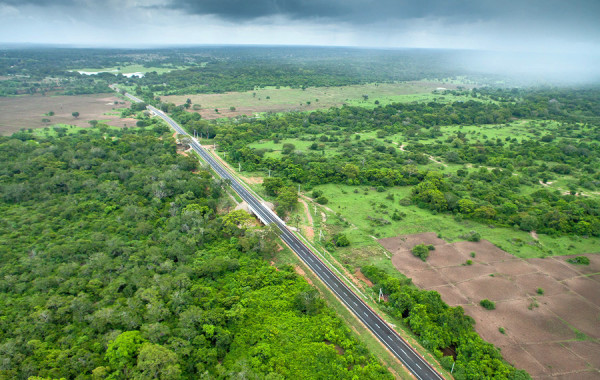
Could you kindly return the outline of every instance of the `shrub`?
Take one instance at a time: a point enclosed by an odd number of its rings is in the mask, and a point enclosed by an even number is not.
[[[422,261],[426,261],[426,260],[429,255],[429,251],[430,251],[429,247],[424,244],[421,244],[414,246],[411,251],[412,252],[414,256],[419,257]]]
[[[473,261],[471,260],[467,260],[466,263],[466,265],[470,265],[469,266],[473,264]]]
[[[470,256],[473,258],[475,258],[476,254],[475,252],[470,252]]]
[[[486,309],[489,310],[494,310],[495,308],[495,304],[494,302],[487,299],[484,299],[480,301],[480,305]]]
[[[339,247],[344,247],[350,245],[350,243],[346,235],[341,233],[334,236],[335,245]]]
[[[573,257],[566,260],[569,263],[579,265],[589,265],[590,263],[590,261],[588,257],[582,256],[576,256],[578,257]]]
[[[323,194],[323,192],[319,190],[313,190],[312,193],[312,198],[316,198],[315,199],[319,197]]]
[[[536,292],[538,293],[536,294],[542,295],[544,294],[544,290],[542,288],[538,288]]]
[[[500,333],[505,334],[505,329],[503,327],[499,327],[499,329],[498,329]]]
[[[316,199],[316,202],[322,205],[324,205],[328,203],[328,199],[324,196],[321,196]]]
[[[399,221],[403,219],[407,215],[403,212],[400,212],[400,211],[396,209],[392,215],[392,220]]]
[[[481,236],[478,232],[474,231],[470,231],[470,232],[459,236],[459,238],[467,240],[467,241],[476,242],[480,241],[481,237]]]

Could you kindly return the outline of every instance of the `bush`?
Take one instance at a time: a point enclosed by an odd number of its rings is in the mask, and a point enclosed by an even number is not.
[[[316,202],[322,205],[324,205],[328,203],[328,199],[324,196],[321,196],[316,199]]]
[[[536,294],[542,295],[544,294],[544,290],[542,288],[538,288],[536,292],[538,293]]]
[[[474,231],[470,231],[470,232],[459,236],[459,238],[467,240],[467,241],[476,242],[480,241],[481,237],[481,236],[478,232]]]
[[[399,221],[403,219],[407,215],[403,212],[400,212],[400,211],[396,209],[392,215],[392,220]]]
[[[504,334],[506,333],[504,328],[503,327],[499,327],[499,329],[498,329],[500,333]]]
[[[415,246],[414,246],[411,251],[412,252],[414,256],[419,257],[421,260],[426,261],[426,260],[429,255],[430,248],[428,248],[433,246],[428,246],[424,244],[420,244]]]
[[[484,299],[480,301],[480,305],[486,309],[489,310],[494,310],[495,308],[495,304],[494,302],[487,299]]]
[[[473,261],[471,260],[467,260],[466,262],[467,263],[465,264],[469,266],[473,264]]]
[[[579,265],[589,265],[590,263],[590,261],[588,257],[582,256],[576,256],[578,257],[573,257],[566,260],[569,263]]]
[[[315,199],[320,197],[323,193],[322,191],[318,190],[313,190],[312,193],[312,198],[314,198]]]
[[[346,235],[341,233],[334,236],[334,241],[336,246],[341,247],[349,246],[351,244],[350,243]]]

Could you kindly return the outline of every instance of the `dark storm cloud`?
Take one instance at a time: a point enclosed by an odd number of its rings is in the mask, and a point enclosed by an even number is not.
[[[460,14],[466,7],[469,11],[469,17],[485,16],[485,7],[481,7],[481,2],[472,0],[459,2],[463,5],[457,8],[455,1],[439,0],[416,1],[400,0],[367,1],[353,0],[257,0],[253,1],[241,0],[173,0],[167,7],[201,15],[213,15],[223,19],[234,21],[248,21],[263,17],[279,16],[299,20],[324,19],[360,23],[389,18],[408,19],[443,15],[447,17]]]
[[[77,5],[82,2],[75,0],[0,0],[0,4],[2,4],[17,7],[30,5],[33,6],[43,7],[56,6],[62,6],[69,5],[67,6]]]
[[[600,0],[507,0],[501,1],[479,0],[381,0],[377,1],[369,0],[253,0],[172,0],[166,7],[200,15],[213,15],[226,20],[235,21],[249,21],[263,17],[281,16],[287,18],[300,20],[329,19],[335,21],[361,24],[388,20],[435,19],[458,23],[480,21],[522,19],[556,21],[560,23],[565,20],[578,23],[597,25],[597,18],[600,13]]]

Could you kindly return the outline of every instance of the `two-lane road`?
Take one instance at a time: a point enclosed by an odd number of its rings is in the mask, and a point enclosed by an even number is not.
[[[367,305],[341,280],[295,235],[288,229],[284,222],[265,206],[243,186],[209,153],[192,137],[191,147],[205,160],[219,176],[230,181],[231,186],[259,217],[263,222],[276,225],[281,231],[281,237],[285,242],[363,323],[414,375],[419,380],[439,380],[443,378],[375,312]],[[147,107],[151,111],[170,125],[178,134],[189,135],[177,123],[161,111],[152,106]],[[142,102],[139,98],[126,93],[125,95],[133,101]]]

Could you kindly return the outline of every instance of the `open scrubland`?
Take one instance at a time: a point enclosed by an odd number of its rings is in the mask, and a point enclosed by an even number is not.
[[[129,107],[129,103],[112,93],[99,94],[72,96],[61,95],[55,96],[27,95],[15,97],[0,97],[0,133],[6,135],[16,132],[23,128],[28,129],[43,128],[55,125],[72,125],[82,127],[90,126],[89,122],[95,120],[110,125],[120,127],[128,127],[135,126],[136,120],[132,118],[121,118],[120,109]],[[73,112],[80,113],[77,117],[73,116]]]
[[[380,104],[384,105],[394,102],[446,100],[450,98],[442,95],[444,89],[453,90],[460,86],[451,83],[427,81],[417,81],[413,82],[368,84],[343,86],[296,88],[285,88],[267,87],[244,92],[231,92],[220,94],[173,95],[160,97],[162,101],[182,105],[190,98],[192,107],[190,111],[200,113],[204,119],[214,119],[244,115],[248,116],[268,112],[312,111],[318,109],[326,109],[330,107],[338,107],[346,104],[372,108]]]

